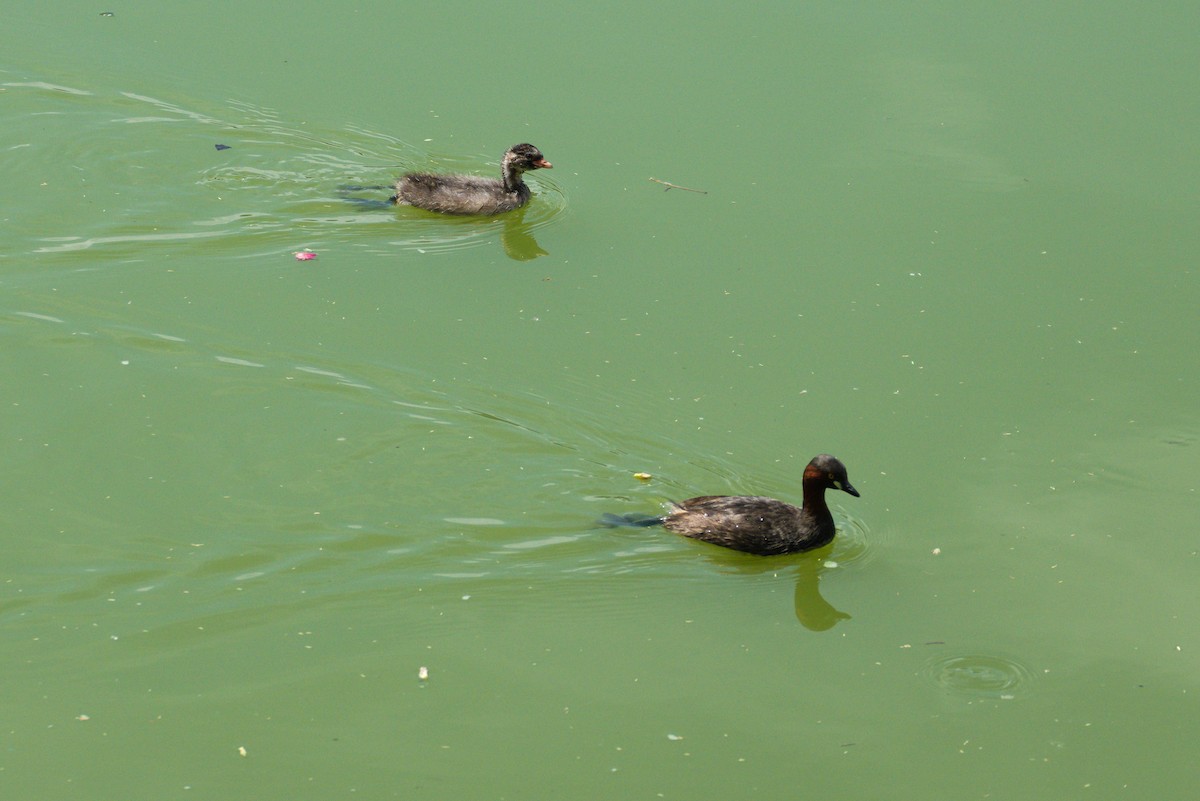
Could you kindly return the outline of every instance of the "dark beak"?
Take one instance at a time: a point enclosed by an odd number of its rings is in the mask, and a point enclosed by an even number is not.
[[[846,482],[841,484],[840,489],[849,494],[855,497],[860,497],[860,494],[850,483]]]

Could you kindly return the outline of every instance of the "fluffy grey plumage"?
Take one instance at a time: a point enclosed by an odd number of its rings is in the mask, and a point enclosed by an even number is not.
[[[412,173],[402,176],[396,185],[396,194],[391,198],[395,204],[414,206],[441,213],[463,215],[492,215],[520,208],[530,201],[531,193],[521,176],[527,171],[553,168],[536,146],[526,143],[511,146],[502,159],[502,176],[499,180],[466,175],[453,175],[426,173]]]

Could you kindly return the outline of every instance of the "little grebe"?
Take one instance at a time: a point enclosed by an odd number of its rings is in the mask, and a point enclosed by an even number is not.
[[[531,191],[522,179],[522,173],[533,170],[553,168],[536,146],[526,143],[513,145],[503,156],[501,179],[482,178],[477,176],[422,173],[412,173],[402,176],[395,186],[396,193],[391,199],[394,204],[414,206],[440,213],[466,215],[492,215],[520,208],[530,201]]]
[[[644,526],[661,525],[676,533],[736,550],[759,555],[776,555],[808,551],[828,544],[836,535],[835,523],[824,497],[826,488],[841,490],[859,498],[859,493],[849,482],[845,466],[836,458],[826,453],[812,459],[805,469],[803,477],[803,507],[797,507],[779,500],[758,496],[702,496],[672,503],[669,513],[660,517],[605,515],[600,522],[610,526]]]

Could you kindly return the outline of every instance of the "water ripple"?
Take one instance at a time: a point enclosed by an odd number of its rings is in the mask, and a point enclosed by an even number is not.
[[[495,218],[459,218],[392,206],[387,200],[396,176],[412,169],[498,175],[500,150],[511,143],[498,141],[496,153],[449,157],[420,148],[381,132],[352,126],[323,130],[284,118],[273,110],[235,102],[213,108],[194,108],[195,102],[91,87],[68,88],[37,81],[4,85],[19,102],[6,122],[7,133],[0,146],[23,149],[27,162],[45,165],[45,196],[63,206],[47,226],[44,211],[27,210],[38,223],[12,227],[27,232],[26,252],[68,255],[82,251],[97,251],[145,259],[156,249],[176,253],[181,246],[237,257],[243,253],[262,254],[265,241],[273,252],[287,253],[306,246],[327,252],[350,248],[389,258],[402,252],[432,254],[499,246],[510,259],[527,260],[546,254],[537,237],[560,220],[567,207],[566,193],[551,174],[529,176],[535,197],[527,208]],[[69,213],[71,203],[108,204],[122,212],[114,217],[83,217]],[[50,148],[50,142],[70,142],[70,152]]]
[[[860,517],[839,513],[838,535],[834,541],[831,557],[839,566],[858,565],[866,564],[875,558],[881,544],[870,530],[866,521]]]
[[[936,658],[925,665],[924,674],[940,687],[956,695],[1004,700],[1012,700],[1029,689],[1034,674],[1028,667],[1015,660],[1001,656],[985,654],[968,654]]]

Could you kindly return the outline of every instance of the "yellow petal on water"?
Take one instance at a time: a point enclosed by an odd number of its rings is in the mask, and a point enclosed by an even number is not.
[[[238,746],[238,752],[241,757],[247,757],[247,751],[244,746]]]
[[[633,474],[633,478],[643,481],[648,481],[653,478],[652,474],[644,472],[637,472]]]

